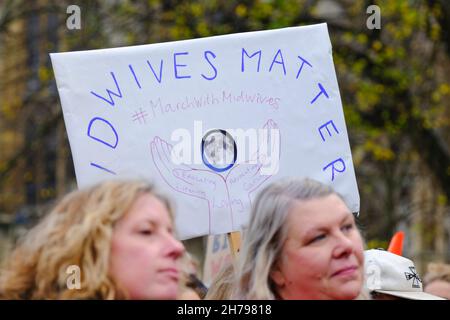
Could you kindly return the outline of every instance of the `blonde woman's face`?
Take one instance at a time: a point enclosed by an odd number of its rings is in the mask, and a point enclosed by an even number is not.
[[[337,195],[330,195],[325,197],[306,201],[298,202],[288,215],[288,238],[283,247],[281,256],[270,275],[276,284],[278,294],[284,299],[355,299],[360,292],[363,282],[363,246],[361,237],[355,225],[353,216],[343,201]]]
[[[153,195],[143,193],[136,201],[130,210],[116,225],[113,233],[111,253],[111,275],[120,285],[126,289],[131,299],[176,299],[178,294],[180,271],[179,273],[178,259],[184,251],[183,244],[174,238],[172,222],[168,211],[163,203]]]

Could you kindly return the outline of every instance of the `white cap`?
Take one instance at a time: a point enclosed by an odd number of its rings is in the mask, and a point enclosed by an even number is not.
[[[409,259],[384,250],[373,249],[364,251],[365,261],[364,265],[365,273],[365,285],[369,290],[403,298],[417,300],[446,300],[446,299],[423,292],[422,282],[417,273],[413,262]]]

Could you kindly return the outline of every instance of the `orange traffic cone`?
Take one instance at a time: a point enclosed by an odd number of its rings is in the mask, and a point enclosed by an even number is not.
[[[404,232],[400,231],[399,231],[395,233],[390,242],[388,249],[389,252],[402,256],[403,244],[404,236]]]

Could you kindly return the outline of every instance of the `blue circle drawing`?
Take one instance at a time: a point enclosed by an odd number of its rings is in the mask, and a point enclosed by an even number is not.
[[[201,147],[202,161],[207,167],[217,172],[223,172],[228,170],[233,167],[237,159],[237,150],[236,143],[231,134],[224,130],[220,129],[215,129],[207,132],[202,139]]]

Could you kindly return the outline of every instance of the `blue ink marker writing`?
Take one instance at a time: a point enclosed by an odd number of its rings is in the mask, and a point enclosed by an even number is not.
[[[162,58],[160,61],[159,76],[159,78],[156,74],[155,70],[153,68],[152,64],[147,59],[147,63],[153,73],[154,76],[156,80],[160,83],[161,83],[162,77],[163,62]]]
[[[93,139],[105,145],[114,149],[115,149],[117,145],[119,140],[118,135],[115,129],[112,124],[108,121],[104,119],[99,117],[94,117],[90,122],[88,126],[87,135]],[[100,121],[108,125],[112,130],[115,136],[115,143],[114,145],[103,140],[99,138],[92,135],[91,133],[91,129],[95,121]]]
[[[302,63],[297,74],[296,79],[298,79],[303,68],[304,64],[306,64],[312,68],[312,65],[305,59],[300,56],[297,57],[301,60],[302,60]]]
[[[90,165],[94,167],[98,168],[111,174],[115,175],[117,174],[113,171],[106,168],[95,163],[91,162]]]
[[[343,158],[338,158],[337,160],[333,161],[323,168],[323,171],[327,170],[328,167],[332,166],[332,179],[330,180],[334,181],[335,173],[335,171],[342,173],[343,172],[346,170],[345,162],[341,159]],[[337,168],[335,165],[337,163],[341,163],[342,165],[342,169]]]
[[[320,89],[321,90],[311,102],[312,105],[315,102],[319,96],[323,94],[328,98],[330,97],[328,95],[321,83],[318,83],[318,85]]]
[[[257,71],[258,73],[260,69],[261,55],[261,50],[257,51],[251,55],[250,56],[244,48],[242,48],[241,63],[241,72],[244,72],[245,68],[244,67],[244,54],[249,58],[251,59],[252,58],[256,55],[258,55],[258,62]]]
[[[269,69],[269,72],[271,72],[272,68],[274,64],[274,63],[281,64],[283,67],[283,71],[285,76],[286,74],[286,70],[283,57],[281,51],[281,49],[279,49],[274,57],[274,58]],[[278,55],[280,55],[281,59],[279,62],[277,59]]]
[[[325,141],[325,139],[323,135],[321,130],[324,128],[326,128],[327,131],[329,136],[331,137],[332,135],[328,127],[328,125],[332,124],[331,125],[334,129],[337,134],[339,134],[339,132],[336,127],[332,120],[330,120],[318,128],[319,133],[320,133],[322,140]]]
[[[174,68],[175,78],[178,79],[191,78],[191,76],[190,75],[186,75],[182,76],[183,75],[178,75],[178,67],[185,67],[188,65],[184,64],[178,64],[177,61],[177,56],[186,55],[190,54],[187,52],[177,52],[179,53],[174,53],[173,59],[174,61]]]
[[[116,93],[108,89],[105,90],[107,91],[109,98],[109,100],[106,98],[92,91],[90,91],[90,93],[106,102],[114,107],[115,103],[112,97],[112,95],[113,95],[117,97],[122,98],[122,94],[119,85],[113,72],[110,72],[111,75],[116,86],[118,93]]]
[[[208,77],[202,74],[201,75],[204,79],[209,80],[214,80],[217,76],[217,70],[215,66],[213,64],[208,58],[208,54],[212,56],[214,58],[216,58],[216,55],[211,51],[205,51],[204,54],[204,56],[207,61],[213,69],[214,71],[214,76],[210,77]]]
[[[139,81],[138,80],[134,70],[131,64],[129,64],[129,68],[132,73],[137,84],[139,88],[140,90],[141,88],[141,86]]]

